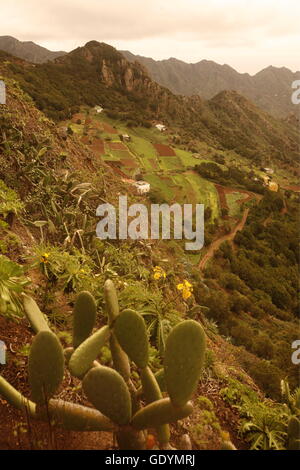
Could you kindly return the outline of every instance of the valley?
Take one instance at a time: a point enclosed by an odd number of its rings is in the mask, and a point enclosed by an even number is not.
[[[182,448],[182,438],[187,435],[192,449],[199,450],[229,448],[260,450],[288,449],[291,445],[288,427],[299,392],[297,365],[291,362],[291,344],[299,338],[299,205],[298,132],[295,126],[262,111],[237,92],[225,91],[210,99],[176,96],[153,81],[139,64],[130,65],[117,50],[102,43],[93,41],[47,64],[32,64],[0,51],[0,78],[6,83],[7,103],[0,108],[0,336],[7,344],[7,363],[0,365],[0,449],[117,449],[116,434],[119,447],[130,445],[119,432],[126,423],[135,446],[149,449]],[[199,252],[186,253],[182,240],[101,240],[96,237],[96,209],[99,203],[118,204],[119,195],[127,195],[130,204],[205,204],[205,247]],[[56,345],[53,350],[59,359],[54,368],[60,374],[48,402],[54,423],[44,423],[43,409],[35,409],[34,394],[41,391],[32,378],[34,349],[40,334]],[[135,406],[160,408],[167,414],[168,420],[161,422],[156,409],[155,422],[139,423],[140,415]],[[171,348],[167,338],[186,327],[190,335],[180,333],[179,356]],[[88,381],[101,380],[107,391],[94,395]],[[167,373],[166,358],[173,363],[170,367],[181,379],[164,382]],[[155,399],[149,398],[145,384],[149,381],[155,389]],[[197,377],[190,377],[186,364],[194,361]],[[184,389],[175,415],[172,399],[177,399]],[[66,411],[75,410],[71,424],[66,419]],[[147,439],[139,433],[139,426],[147,430]],[[261,427],[259,442],[253,430]],[[47,355],[43,367],[50,374]],[[107,383],[118,389],[113,395]],[[145,182],[145,191],[136,183]],[[289,386],[293,395],[287,400]],[[79,309],[84,298],[85,309]],[[161,133],[159,124],[167,128]]]

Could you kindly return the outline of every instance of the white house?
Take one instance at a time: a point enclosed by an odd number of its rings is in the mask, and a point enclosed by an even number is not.
[[[101,114],[104,110],[101,106],[95,106],[94,109],[97,114]]]
[[[265,168],[263,169],[266,173],[272,175],[270,174],[274,174],[274,169],[270,168]]]
[[[143,181],[138,181],[134,183],[134,185],[137,190],[138,194],[145,194],[149,193],[150,189],[151,189],[151,185],[147,182]]]
[[[156,124],[155,127],[161,132],[165,131],[167,129],[165,125],[161,124]]]

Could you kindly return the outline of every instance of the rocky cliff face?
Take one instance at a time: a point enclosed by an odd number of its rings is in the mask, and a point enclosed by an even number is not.
[[[107,87],[124,92],[131,95],[131,99],[142,100],[144,109],[151,109],[152,114],[154,113],[157,118],[161,115],[176,117],[179,119],[184,119],[194,113],[199,113],[202,105],[202,101],[200,97],[183,97],[172,94],[168,89],[163,87],[151,79],[145,67],[137,62],[130,62],[120,53],[112,47],[106,44],[95,41],[91,41],[83,47],[78,48],[67,55],[59,58],[55,60],[55,64],[66,65],[70,68],[75,66],[85,68],[88,62],[91,71],[93,70],[99,81]]]

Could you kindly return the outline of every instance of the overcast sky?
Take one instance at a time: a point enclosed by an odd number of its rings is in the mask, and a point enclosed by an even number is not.
[[[241,72],[255,73],[268,65],[285,66],[295,71],[300,69],[299,51],[300,47],[300,0],[294,0],[0,0],[0,35],[10,35],[22,40],[31,40],[52,50],[64,50],[69,51],[91,40],[96,40],[108,43],[119,49],[126,49],[134,53],[158,59],[173,57],[189,62],[195,62],[206,59],[229,64]]]

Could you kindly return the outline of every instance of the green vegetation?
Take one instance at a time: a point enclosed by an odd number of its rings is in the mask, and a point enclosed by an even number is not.
[[[42,88],[41,100],[45,99],[46,76],[54,66],[53,87],[49,87],[49,101],[44,105],[47,113],[53,104],[52,90],[62,93],[67,81],[69,88],[64,109],[53,111],[53,116],[66,118],[59,128],[36,109],[31,99],[21,91],[17,83],[7,78],[8,104],[0,108],[1,143],[0,256],[1,327],[17,338],[0,379],[1,393],[7,401],[32,417],[37,417],[49,424],[50,434],[56,434],[52,422],[70,430],[107,431],[114,434],[121,448],[139,448],[159,443],[163,449],[188,430],[194,447],[236,449],[221,429],[233,414],[232,427],[233,441],[239,447],[240,441],[254,449],[298,448],[298,369],[291,362],[291,343],[298,338],[298,292],[299,198],[297,194],[282,189],[276,194],[263,189],[260,180],[252,184],[259,170],[233,149],[226,151],[210,138],[207,125],[218,125],[212,113],[202,114],[199,128],[177,108],[181,129],[170,119],[168,132],[160,133],[142,119],[155,104],[124,91],[121,87],[101,89],[106,112],[98,116],[88,106],[75,109],[81,114],[72,118],[73,102],[84,103],[91,91],[85,90],[86,96],[71,96],[74,90],[65,69],[76,70],[84,64],[84,51],[63,63],[59,73],[55,64],[45,64],[44,80],[33,82],[42,71],[27,70],[30,77],[27,87]],[[203,269],[196,265],[203,253],[186,254],[180,241],[140,241],[98,240],[95,233],[96,209],[100,202],[117,205],[119,194],[128,194],[129,203],[205,203],[205,254],[213,254]],[[152,188],[149,195],[135,195],[130,184],[121,178],[120,170],[131,177],[150,181]],[[25,321],[13,323],[25,314],[37,336],[29,353],[29,379],[33,402],[24,399],[28,392],[25,380],[30,334]],[[176,157],[158,157],[152,143],[160,143],[175,149]],[[246,224],[236,235],[221,244],[248,208]],[[261,191],[240,208],[241,188]],[[226,217],[221,191],[217,193],[215,182],[229,187],[225,197],[230,211]],[[128,150],[119,150],[121,133],[127,133],[132,140],[123,142]],[[285,384],[283,399],[280,392],[280,383],[287,376],[291,389]],[[79,82],[85,81],[89,72],[96,65],[91,63],[91,69],[81,71]],[[119,170],[106,164],[107,159],[121,165]],[[115,61],[114,51],[107,51],[107,60]],[[179,423],[175,430],[172,423],[189,416],[189,420]],[[24,78],[20,62],[16,66],[22,82]],[[63,362],[69,367],[63,383]],[[204,335],[210,346],[204,355]],[[98,140],[98,151],[93,154],[91,148]],[[4,417],[11,414],[4,402]],[[120,64],[115,64],[114,72],[118,75]],[[94,100],[100,102],[100,87]],[[209,250],[214,241],[219,249]],[[166,120],[163,108],[159,120]],[[84,406],[87,399],[95,408]],[[144,428],[148,430],[145,444]],[[291,175],[287,166],[285,175]]]
[[[29,280],[25,277],[23,268],[4,256],[0,254],[0,313],[5,316],[17,318],[22,316],[22,308],[20,296],[24,289],[29,283]]]

